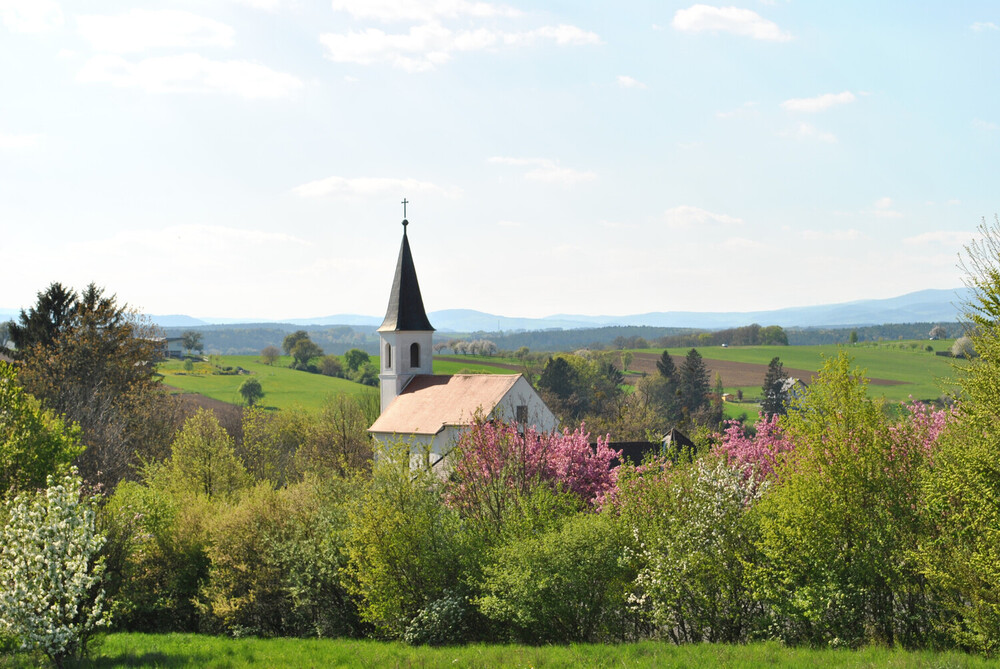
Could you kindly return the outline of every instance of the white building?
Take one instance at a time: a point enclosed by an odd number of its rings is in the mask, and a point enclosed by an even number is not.
[[[419,447],[419,451],[427,454],[432,465],[439,462],[450,452],[462,431],[468,428],[477,416],[534,427],[541,432],[556,429],[558,421],[536,392],[521,374],[495,374],[433,375],[433,329],[425,313],[406,231],[408,221],[403,220],[404,232],[385,318],[378,331],[380,335],[380,380],[381,414],[368,431],[380,442],[403,441]]]

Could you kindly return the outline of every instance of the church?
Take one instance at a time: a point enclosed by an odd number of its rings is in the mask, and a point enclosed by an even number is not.
[[[476,416],[513,423],[545,432],[556,429],[558,421],[522,374],[477,374],[433,375],[433,330],[425,311],[407,235],[408,222],[404,216],[402,241],[385,318],[378,330],[380,337],[380,390],[381,414],[369,430],[375,440],[384,443],[401,441],[418,447],[427,454],[431,465],[442,462],[457,442],[460,434],[472,424]]]

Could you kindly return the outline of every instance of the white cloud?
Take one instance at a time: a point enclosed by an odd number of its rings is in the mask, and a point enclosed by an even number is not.
[[[600,38],[594,33],[570,25],[550,26],[522,32],[505,32],[484,29],[453,31],[436,22],[411,27],[406,34],[389,34],[379,29],[369,28],[363,31],[344,34],[327,33],[320,36],[320,41],[326,50],[326,56],[335,62],[369,65],[384,62],[411,72],[427,71],[448,61],[453,53],[504,47],[522,47],[545,41],[561,46],[593,44],[601,44]]]
[[[471,2],[467,0],[332,0],[332,10],[346,12],[358,19],[374,19],[384,21],[431,21],[438,18],[454,18],[469,16],[478,18],[501,17],[514,17],[522,15],[519,10],[503,5],[484,2]]]
[[[901,212],[893,210],[893,200],[889,197],[882,197],[875,201],[874,206],[874,215],[881,218],[900,218],[904,216]]]
[[[190,12],[175,10],[133,10],[116,16],[86,15],[77,17],[79,32],[91,45],[94,49],[102,52],[127,53],[165,47],[177,48],[210,46],[229,47],[233,45],[235,31],[228,25]]]
[[[522,227],[522,223],[517,221],[501,220],[496,224],[502,227],[508,227],[515,228]]]
[[[1000,30],[1000,26],[993,22],[975,22],[969,27],[973,30],[977,32],[981,32],[987,30]]]
[[[711,224],[734,225],[740,225],[744,223],[743,219],[727,215],[711,212],[694,206],[682,205],[666,210],[664,216],[667,226],[674,229],[680,229]]]
[[[961,200],[957,199],[949,199],[946,204],[951,205],[957,205],[961,204]]]
[[[516,166],[532,167],[524,175],[526,179],[547,183],[556,183],[565,186],[570,186],[583,182],[592,181],[597,178],[596,172],[588,171],[582,171],[560,167],[556,161],[543,158],[525,158],[503,157],[489,157],[488,163]]]
[[[817,241],[850,241],[862,238],[861,233],[855,229],[849,229],[845,230],[826,230],[822,231],[810,230],[801,231],[801,235],[803,239]]]
[[[732,237],[725,240],[724,246],[728,248],[740,250],[748,250],[752,251],[765,249],[767,247],[764,243],[754,240],[738,237]]]
[[[324,196],[347,197],[370,197],[386,195],[420,193],[440,195],[448,197],[456,197],[461,193],[460,189],[453,187],[448,188],[410,178],[405,179],[364,177],[360,178],[348,178],[337,176],[327,178],[306,183],[293,188],[292,192],[303,197],[320,197]]]
[[[716,112],[715,117],[722,119],[733,118],[743,116],[750,112],[757,103],[753,101],[748,101],[736,109],[726,112]]]
[[[831,132],[823,131],[808,123],[800,123],[793,129],[779,133],[779,135],[793,138],[801,140],[814,140],[826,143],[836,143],[838,138]]]
[[[630,76],[624,75],[619,75],[617,78],[618,85],[623,88],[631,88],[646,89],[647,85],[639,81]]]
[[[912,237],[904,238],[903,243],[909,245],[920,245],[931,244],[936,245],[945,244],[955,246],[964,245],[971,241],[974,235],[972,231],[935,231],[923,233]]]
[[[837,94],[828,93],[811,98],[789,99],[781,103],[782,107],[787,110],[797,112],[810,112],[810,113],[823,111],[835,105],[851,103],[856,100],[855,95],[849,91],[845,91]]]
[[[716,7],[697,3],[690,8],[677,10],[671,23],[674,29],[684,32],[726,32],[761,40],[776,41],[787,41],[792,39],[791,35],[781,30],[775,23],[764,18],[752,10],[733,7]]]
[[[0,0],[0,22],[9,30],[14,32],[33,33],[45,32],[60,27],[64,21],[63,13],[58,3],[53,0]]]
[[[182,93],[215,92],[236,95],[247,98],[272,98],[285,97],[304,85],[296,76],[274,70],[262,65],[246,61],[215,61],[196,54],[181,54],[172,56],[149,58],[132,63],[117,55],[97,55],[88,60],[77,75],[78,80],[85,83],[105,83],[120,87],[134,87],[155,93]]]
[[[979,119],[974,119],[972,123],[973,127],[979,130],[990,132],[1000,130],[1000,126],[997,123],[986,121]]]
[[[43,138],[42,134],[6,134],[0,133],[0,150],[17,150],[33,148],[38,145]]]

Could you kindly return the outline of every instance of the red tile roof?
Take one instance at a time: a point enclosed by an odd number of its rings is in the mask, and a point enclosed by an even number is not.
[[[397,434],[416,434],[435,435],[449,425],[466,425],[471,423],[476,411],[481,409],[484,415],[488,415],[500,402],[521,376],[520,374],[463,374],[451,376],[435,375],[416,375],[370,428],[369,432]]]

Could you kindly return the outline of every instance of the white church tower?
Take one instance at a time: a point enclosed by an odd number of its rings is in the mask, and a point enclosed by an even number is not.
[[[378,329],[380,337],[380,382],[381,412],[384,412],[415,375],[432,375],[432,341],[434,329],[429,322],[423,304],[406,232],[405,203],[404,199],[403,237],[385,319]]]

